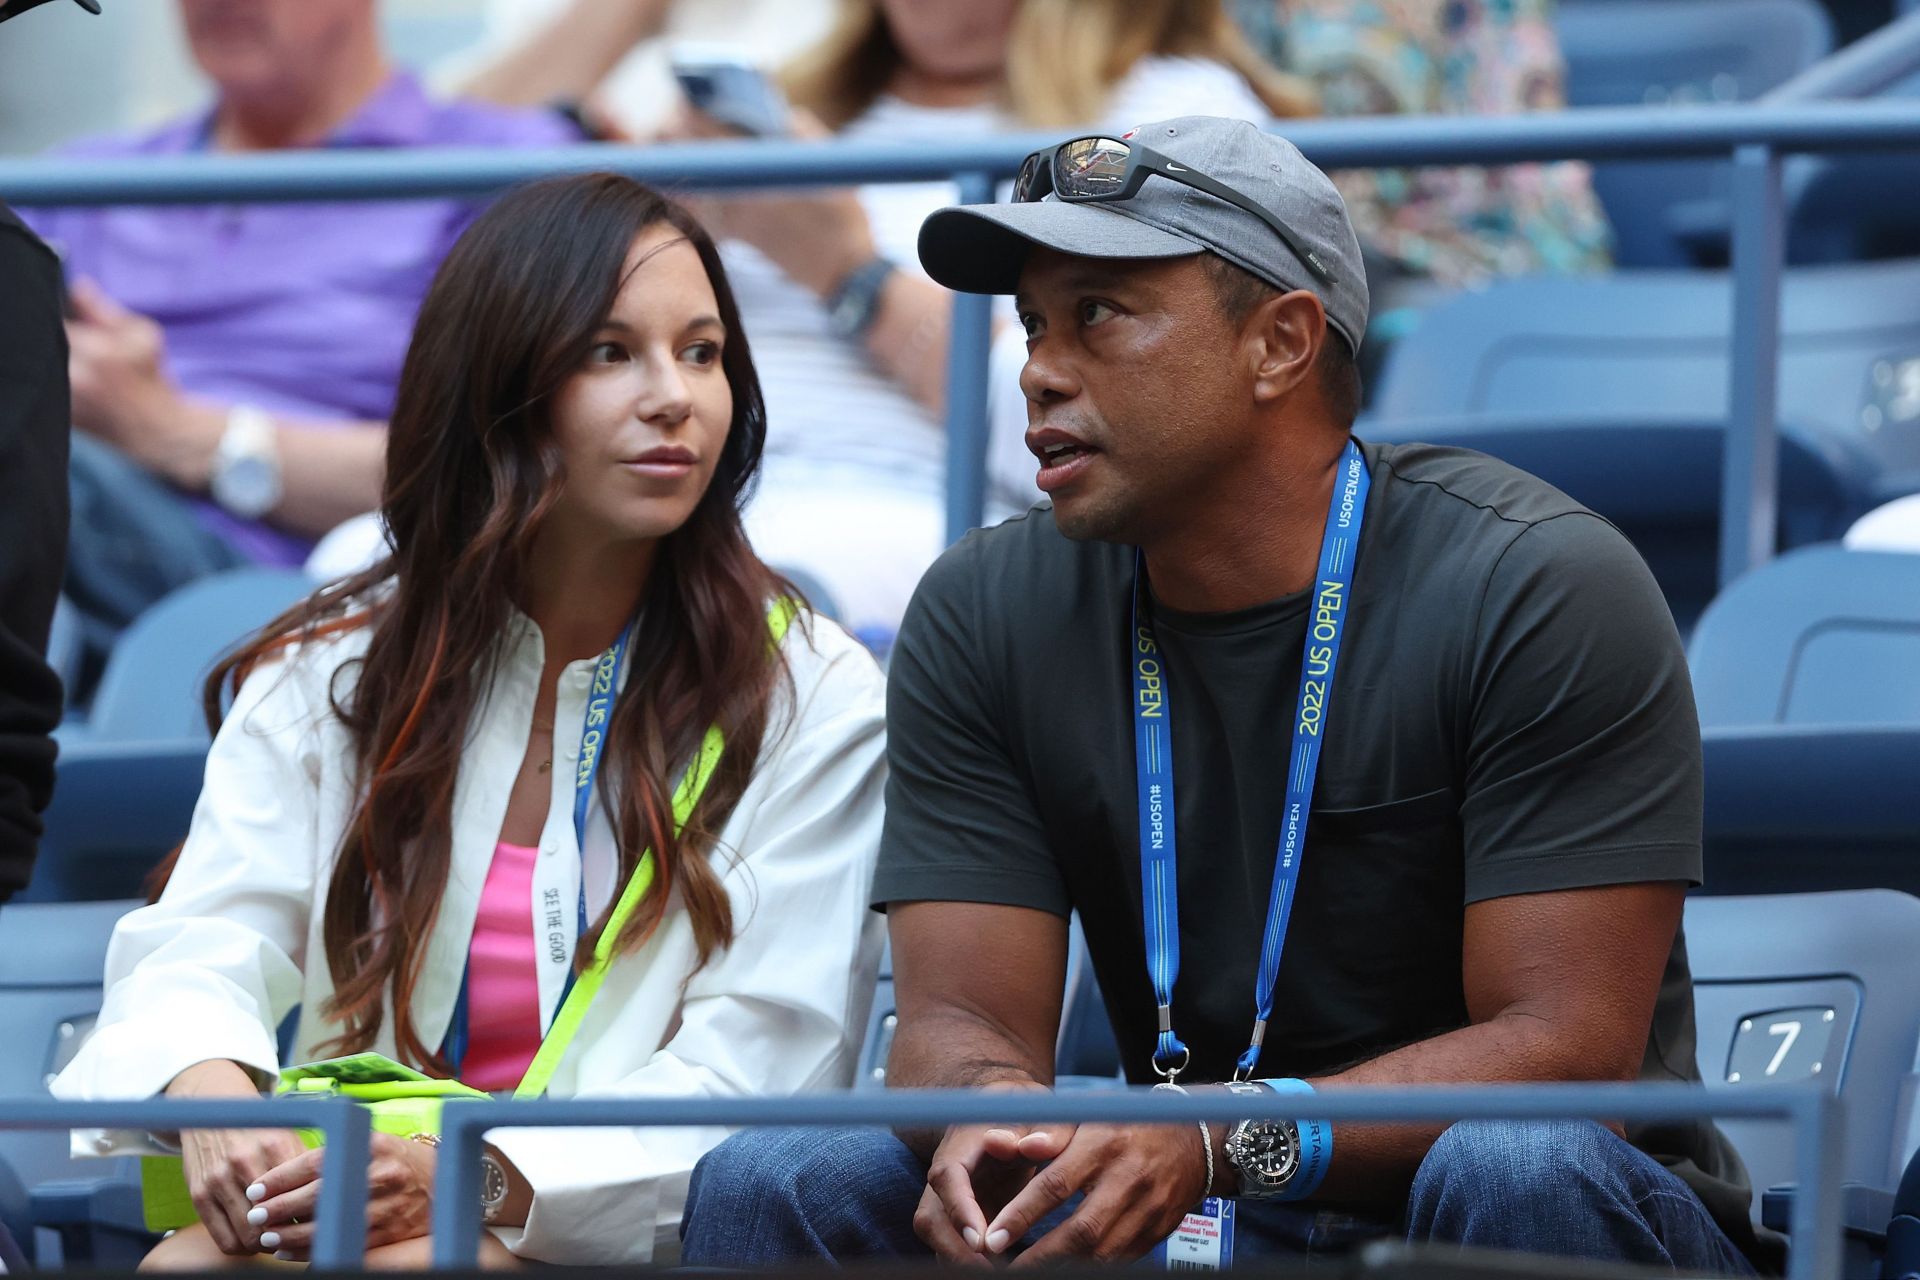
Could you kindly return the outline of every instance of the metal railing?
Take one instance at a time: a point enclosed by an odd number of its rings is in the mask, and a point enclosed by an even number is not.
[[[1322,168],[1488,165],[1533,161],[1734,157],[1729,427],[1723,462],[1720,576],[1723,583],[1773,555],[1778,501],[1778,356],[1785,225],[1780,166],[1784,155],[1920,149],[1920,114],[1911,102],[1586,110],[1501,118],[1411,117],[1289,122],[1284,133]],[[670,189],[714,190],[953,179],[964,202],[981,202],[1029,151],[1058,139],[1051,133],[913,146],[771,142],[632,147],[593,145],[525,151],[446,149],[299,152],[106,160],[24,159],[0,161],[0,198],[22,205],[387,199],[483,195],[525,180],[567,172],[612,170]],[[952,539],[979,523],[984,508],[989,301],[961,294],[954,306],[947,413],[947,532]]]
[[[1434,1123],[1461,1120],[1599,1120],[1678,1121],[1710,1116],[1787,1122],[1795,1128],[1797,1192],[1793,1207],[1789,1280],[1828,1280],[1837,1273],[1841,1246],[1838,1100],[1815,1085],[1768,1085],[1713,1090],[1681,1084],[1564,1084],[1478,1087],[1359,1088],[1250,1099],[1224,1093],[1173,1097],[1137,1090],[1043,1095],[884,1091],[774,1098],[641,1098],[510,1101],[450,1100],[443,1110],[431,1222],[433,1264],[438,1268],[471,1268],[476,1260],[481,1228],[479,1157],[486,1132],[499,1128],[737,1126],[886,1126],[933,1129],[950,1123],[1219,1122],[1240,1119],[1314,1119],[1348,1123]],[[104,1127],[173,1131],[193,1127],[320,1128],[327,1140],[315,1224],[313,1263],[323,1269],[356,1267],[364,1258],[370,1113],[345,1099],[276,1099],[229,1101],[60,1102],[0,1099],[0,1129]]]
[[[1761,101],[1770,105],[1862,98],[1880,93],[1920,69],[1920,10],[1916,10],[1878,29],[1815,64],[1762,96]]]
[[[308,1128],[320,1130],[325,1145],[315,1215],[312,1260],[320,1270],[357,1267],[365,1255],[367,1188],[366,1172],[370,1145],[370,1112],[346,1099],[289,1098],[268,1100],[193,1100],[155,1099],[127,1102],[87,1102],[0,1098],[0,1130],[79,1128],[135,1129],[166,1133],[195,1128]]]
[[[1838,1274],[1841,1245],[1838,1100],[1817,1086],[1785,1085],[1713,1090],[1682,1084],[1556,1084],[1470,1087],[1357,1088],[1249,1099],[1224,1093],[1169,1098],[1141,1090],[1041,1095],[950,1091],[891,1091],[753,1099],[643,1099],[449,1103],[445,1109],[432,1219],[432,1257],[437,1268],[471,1266],[476,1256],[480,1224],[479,1152],[487,1130],[510,1127],[677,1126],[866,1126],[926,1129],[958,1123],[1215,1122],[1254,1119],[1387,1123],[1432,1123],[1465,1120],[1586,1120],[1679,1121],[1710,1116],[1785,1121],[1795,1126],[1797,1188],[1792,1211],[1788,1280],[1829,1280]]]

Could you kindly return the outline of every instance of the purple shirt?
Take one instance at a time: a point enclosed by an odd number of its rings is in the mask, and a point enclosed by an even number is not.
[[[21,216],[64,253],[70,275],[90,277],[121,304],[155,319],[164,329],[170,373],[183,391],[228,403],[242,402],[294,418],[384,420],[389,414],[415,314],[440,260],[480,207],[470,201],[424,201],[35,209]],[[337,147],[540,146],[579,141],[578,131],[557,113],[430,100],[414,76],[397,73],[322,144]],[[299,564],[311,541],[260,523],[239,520],[205,499],[194,499],[201,521],[255,562]],[[210,110],[145,135],[85,141],[64,151],[74,157],[175,155],[204,149],[213,123]]]

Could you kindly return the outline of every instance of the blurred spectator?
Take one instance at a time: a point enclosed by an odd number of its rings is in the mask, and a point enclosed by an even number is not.
[[[958,197],[951,183],[937,182],[703,201],[701,212],[720,236],[767,394],[770,424],[763,480],[746,518],[755,546],[771,563],[799,569],[828,587],[844,622],[883,647],[922,573],[944,546],[944,400],[950,296],[920,271],[915,246],[921,220]],[[838,21],[823,41],[791,63],[780,78],[805,133],[868,143],[947,143],[987,134],[1062,125],[1114,128],[1185,113],[1257,118],[1311,111],[1311,91],[1268,67],[1240,36],[1215,0],[840,0]],[[996,433],[1018,457],[997,468],[987,516],[996,520],[1034,501],[1032,459],[1018,443],[1025,407],[1013,394],[1018,421]],[[548,82],[547,91],[582,98],[594,86]],[[718,128],[695,118],[687,132],[713,134]]]
[[[43,658],[61,578],[67,531],[67,494],[61,479],[67,467],[68,401],[65,346],[60,324],[60,277],[56,258],[4,205],[0,205],[0,903],[27,884],[41,830],[39,815],[50,799],[54,778],[55,745],[51,733],[62,713],[61,683]]]
[[[415,310],[437,263],[475,210],[466,202],[425,202],[77,208],[34,211],[29,221],[65,255],[74,284],[69,332],[75,437],[71,472],[76,529],[66,587],[87,618],[95,650],[151,602],[194,577],[246,562],[299,564],[314,536],[377,504],[385,447],[384,425]],[[218,91],[211,109],[148,134],[79,143],[68,155],[111,158],[302,148],[546,144],[576,139],[574,128],[553,114],[430,101],[414,78],[391,67],[381,45],[375,0],[179,0],[192,53]]]
[[[434,82],[458,86],[462,92],[501,103],[533,106],[563,103],[582,106],[607,133],[618,136],[652,136],[677,113],[683,100],[671,70],[670,49],[681,41],[723,42],[760,66],[778,66],[825,34],[835,10],[834,0],[708,0],[676,4],[671,0],[484,0],[488,37],[482,46],[435,68]],[[592,87],[591,99],[579,103],[583,85]]]
[[[1251,40],[1277,66],[1311,81],[1319,90],[1322,113],[1329,116],[1392,114],[1500,115],[1565,108],[1564,66],[1552,21],[1552,0],[1416,0],[1234,0],[1234,14]],[[1393,305],[1392,275],[1460,287],[1501,275],[1604,270],[1609,264],[1610,232],[1583,163],[1478,168],[1349,171],[1335,176],[1365,246],[1382,261],[1369,262],[1376,315]]]

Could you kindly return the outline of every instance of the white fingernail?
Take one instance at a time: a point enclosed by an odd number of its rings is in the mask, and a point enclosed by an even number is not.
[[[260,1240],[261,1246],[266,1249],[278,1249],[281,1239],[279,1233],[269,1231],[262,1234]]]
[[[249,1211],[247,1218],[249,1224],[255,1226],[262,1226],[268,1221],[268,1210],[263,1206],[257,1206]]]
[[[250,1202],[256,1203],[266,1198],[267,1190],[264,1183],[255,1182],[248,1187],[245,1194]]]
[[[963,1238],[968,1247],[977,1251],[980,1246],[980,1234],[976,1229],[968,1227],[963,1230]]]
[[[985,1239],[988,1251],[996,1254],[1004,1251],[1010,1242],[1009,1233],[1004,1229],[997,1229],[990,1232]]]
[[[292,1252],[284,1251],[276,1251],[273,1256],[278,1260],[288,1262],[296,1261]]]

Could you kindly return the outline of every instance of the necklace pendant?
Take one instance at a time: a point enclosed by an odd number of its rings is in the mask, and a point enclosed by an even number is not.
[[[541,762],[538,768],[538,772],[542,774],[548,773],[551,767],[552,761],[549,759]]]

